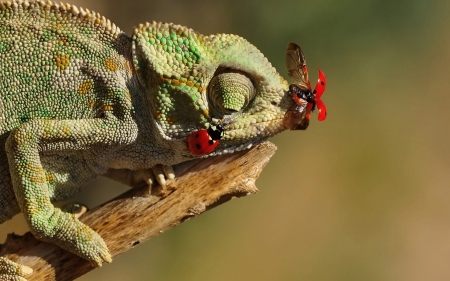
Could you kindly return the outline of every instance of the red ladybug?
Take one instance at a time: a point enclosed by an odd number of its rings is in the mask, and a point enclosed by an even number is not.
[[[213,151],[219,144],[219,140],[223,137],[224,133],[223,126],[220,124],[216,126],[211,126],[207,129],[198,130],[189,136],[187,142],[189,151],[192,155],[197,156],[202,156],[207,154]]]
[[[306,106],[307,113],[305,117],[309,120],[311,112],[317,107],[319,112],[318,116],[318,120],[321,121],[325,120],[327,114],[326,107],[321,98],[325,90],[326,84],[326,79],[324,73],[319,69],[319,74],[317,83],[313,92],[310,84],[308,72],[304,55],[300,47],[296,44],[291,42],[287,46],[285,59],[289,77],[293,78],[294,84],[289,85],[289,90],[293,98],[297,105],[294,111],[303,112]],[[307,100],[307,105],[303,102]]]

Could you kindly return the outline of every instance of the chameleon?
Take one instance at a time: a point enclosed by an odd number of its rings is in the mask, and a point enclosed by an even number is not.
[[[111,262],[111,256],[103,239],[88,226],[82,223],[72,214],[54,206],[54,202],[71,197],[87,182],[99,176],[104,176],[128,183],[143,180],[150,184],[156,181],[163,185],[174,176],[172,165],[200,157],[208,157],[247,149],[284,130],[297,128],[305,117],[289,114],[296,105],[289,92],[289,84],[256,47],[243,38],[233,34],[218,34],[205,36],[186,27],[170,23],[150,22],[138,25],[129,36],[100,14],[68,4],[37,1],[16,0],[0,4],[0,145],[5,148],[0,150],[0,224],[21,212],[34,236],[43,241],[54,244],[91,262],[97,266]],[[193,133],[218,125],[221,129],[220,142],[204,155],[194,155],[189,151],[187,141]],[[0,280],[23,280],[33,269],[0,256]]]

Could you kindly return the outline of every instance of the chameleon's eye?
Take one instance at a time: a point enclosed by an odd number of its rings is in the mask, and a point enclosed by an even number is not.
[[[245,108],[254,97],[255,95],[255,88],[252,82],[247,75],[238,71],[228,70],[225,72],[217,73],[212,79],[208,87],[208,99],[213,110],[213,113],[220,115],[225,115],[240,111]]]

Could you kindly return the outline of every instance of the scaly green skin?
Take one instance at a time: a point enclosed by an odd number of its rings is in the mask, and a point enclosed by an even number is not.
[[[216,150],[208,156],[244,149],[286,129],[286,113],[295,105],[287,92],[288,84],[257,49],[243,38],[233,35],[203,36],[185,27],[155,22],[138,26],[130,38],[100,15],[65,4],[58,5],[48,2],[24,2],[0,3],[0,144],[7,149],[0,152],[0,223],[22,211],[35,237],[59,246],[97,264],[112,261],[107,247],[99,235],[71,215],[53,206],[52,201],[64,199],[77,192],[83,184],[99,175],[111,175],[111,171],[125,169],[136,170],[149,169],[158,165],[171,165],[195,158],[187,150],[186,140],[189,135],[221,119],[226,119],[225,134]],[[30,270],[0,258],[0,278],[19,280]]]

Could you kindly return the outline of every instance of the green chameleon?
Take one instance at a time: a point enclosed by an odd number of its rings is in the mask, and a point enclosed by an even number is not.
[[[128,181],[146,180],[150,185],[155,179],[164,186],[165,180],[173,178],[172,165],[195,158],[216,155],[246,149],[284,130],[297,128],[305,116],[290,118],[288,113],[296,105],[289,93],[288,84],[277,72],[258,49],[239,36],[223,34],[204,36],[183,26],[155,22],[138,25],[130,38],[102,15],[66,4],[37,1],[13,1],[0,4],[0,144],[6,149],[0,151],[0,224],[22,211],[32,232],[38,239],[54,244],[100,266],[111,259],[107,246],[99,235],[72,215],[53,206],[52,202],[67,198],[79,191],[82,185],[100,175],[104,175],[118,179],[127,171],[136,171],[137,176]],[[187,141],[192,134],[220,124],[222,129],[219,145],[208,155],[193,155],[188,148]],[[0,261],[0,280],[21,280],[33,270],[2,257]]]

